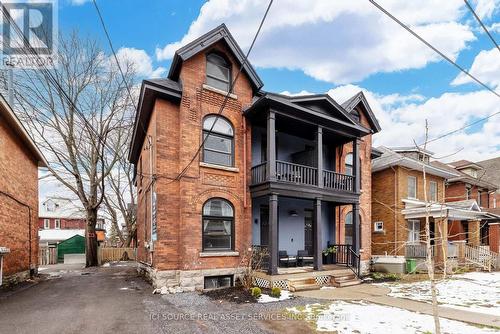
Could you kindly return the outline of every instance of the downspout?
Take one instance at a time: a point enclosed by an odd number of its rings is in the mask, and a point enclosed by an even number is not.
[[[151,135],[148,135],[149,152],[150,158],[149,156],[150,174],[151,179],[150,182],[151,182],[150,189],[150,218],[151,222],[150,227],[150,246],[149,250],[150,258],[150,264],[152,267],[153,263],[153,253],[154,249],[153,232],[153,213],[154,185],[153,162],[153,153],[152,148],[153,148]]]
[[[243,198],[243,205],[246,210],[247,206],[247,155],[247,133],[246,120],[245,116],[242,116],[243,122],[242,120],[243,136],[243,185],[244,193],[245,191]]]
[[[29,246],[29,267],[30,277],[32,276],[31,272],[32,262],[32,236],[31,225],[32,211],[30,206],[19,200],[15,197],[5,192],[0,190],[0,193],[9,198],[13,200],[19,204],[27,208],[28,208],[28,228],[29,234],[28,232]]]

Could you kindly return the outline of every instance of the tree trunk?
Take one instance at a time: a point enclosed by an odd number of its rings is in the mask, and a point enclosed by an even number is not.
[[[97,242],[96,229],[95,229],[97,221],[97,209],[88,209],[87,212],[86,238],[86,267],[98,266],[97,246]]]

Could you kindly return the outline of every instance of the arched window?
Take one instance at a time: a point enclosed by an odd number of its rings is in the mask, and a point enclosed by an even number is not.
[[[202,247],[203,251],[221,251],[234,250],[234,210],[232,204],[225,199],[217,198],[211,198],[203,205],[202,222]]]
[[[203,137],[205,140],[203,150],[203,162],[208,163],[232,167],[234,164],[234,131],[230,122],[222,117],[214,115],[208,115],[203,122]]]
[[[345,158],[345,174],[349,175],[353,175],[353,155],[352,153],[348,153]]]
[[[225,91],[229,91],[230,87],[231,75],[231,69],[230,65],[224,58],[219,55],[215,53],[211,53],[207,55],[206,74],[206,81],[207,85],[211,86],[218,89]]]
[[[358,110],[357,109],[353,109],[351,112],[352,117],[359,123],[360,121],[360,114]]]
[[[353,239],[354,234],[353,221],[352,216],[353,218],[352,211],[351,211],[347,213],[345,217],[345,244],[353,245],[353,243],[354,237]]]

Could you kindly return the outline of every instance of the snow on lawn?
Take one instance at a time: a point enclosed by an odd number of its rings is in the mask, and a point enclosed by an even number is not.
[[[266,294],[261,294],[257,301],[259,303],[266,303],[280,301],[284,300],[291,299],[292,295],[292,294],[288,292],[290,291],[282,290],[279,298],[272,297]]]
[[[442,306],[486,314],[496,315],[500,314],[500,272],[494,272],[490,273],[482,272],[472,272],[465,274],[452,276],[437,283],[438,295],[438,303]],[[394,297],[410,299],[430,303],[431,301],[430,283],[426,281],[411,283],[381,283],[392,290],[388,295]]]
[[[434,333],[434,322],[432,316],[409,311],[393,307],[385,306],[359,301],[353,302],[337,301],[329,305],[312,304],[308,305],[304,308],[296,307],[286,309],[291,313],[313,322],[316,326],[316,331],[325,331],[334,332],[340,334],[361,333],[365,334],[410,333]],[[495,329],[483,328],[476,327],[465,323],[441,318],[440,323],[442,333],[473,333],[477,334],[490,333],[496,333]]]

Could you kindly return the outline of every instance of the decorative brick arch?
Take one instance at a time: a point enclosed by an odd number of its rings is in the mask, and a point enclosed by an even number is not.
[[[226,200],[230,202],[233,206],[235,210],[235,217],[241,218],[243,214],[241,208],[243,204],[243,200],[238,195],[231,191],[225,189],[215,188],[206,190],[193,197],[190,203],[190,211],[196,214],[201,215],[202,207],[207,200],[211,198],[221,198]]]

